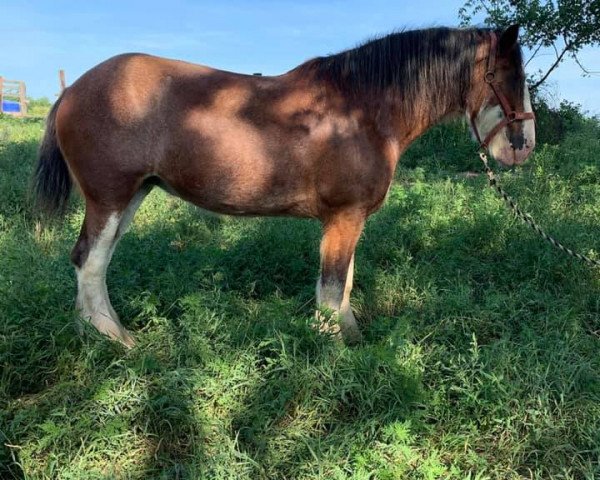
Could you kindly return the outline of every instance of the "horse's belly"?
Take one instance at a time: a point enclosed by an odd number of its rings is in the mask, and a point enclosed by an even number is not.
[[[203,183],[194,186],[170,185],[180,197],[193,203],[201,208],[223,214],[252,216],[257,215],[287,215],[307,217],[317,217],[317,211],[311,195],[297,191],[278,192],[274,191],[268,192],[255,190],[251,187],[238,188],[234,185],[230,185],[224,190],[219,187],[215,188]]]
[[[288,215],[310,217],[317,216],[316,197],[314,186],[308,177],[298,165],[291,165],[291,159],[278,160],[258,156],[254,158],[242,152],[235,152],[235,155],[214,156],[205,154],[183,161],[180,156],[173,162],[168,162],[168,168],[161,169],[160,178],[181,197],[205,209],[221,213],[236,215]]]

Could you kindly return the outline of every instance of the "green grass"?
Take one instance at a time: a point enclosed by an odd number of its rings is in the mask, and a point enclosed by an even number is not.
[[[68,258],[82,219],[82,205],[76,199],[63,224],[41,228],[31,210],[27,188],[43,123],[2,118],[0,128],[0,478],[123,479],[518,479],[600,479],[600,272],[572,260],[549,247],[512,217],[481,176],[466,179],[459,171],[480,169],[463,126],[446,126],[435,129],[408,152],[384,208],[370,219],[358,248],[353,304],[366,338],[361,345],[349,348],[324,339],[311,329],[320,229],[316,222],[292,219],[242,219],[204,215],[193,207],[157,190],[150,195],[117,250],[107,278],[114,305],[139,342],[130,352],[90,331],[77,334],[74,312],[75,280]],[[570,132],[558,146],[542,145],[524,168],[500,174],[504,186],[542,225],[569,245],[593,257],[600,257],[600,128],[592,120]]]

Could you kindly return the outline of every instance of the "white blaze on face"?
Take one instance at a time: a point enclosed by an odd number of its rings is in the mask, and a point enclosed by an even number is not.
[[[486,138],[491,131],[503,120],[504,114],[500,106],[501,105],[489,106],[486,102],[480,109],[476,117],[475,122],[476,127],[482,141]],[[495,157],[504,147],[509,145],[509,141],[506,135],[506,129],[501,129],[491,141],[489,145],[490,153]]]
[[[535,123],[533,119],[531,120],[525,120],[523,123],[523,129],[525,144],[531,151],[535,145]],[[529,90],[526,83],[525,85],[524,90],[524,97],[523,101],[524,111],[529,113],[533,112],[530,96]]]
[[[523,145],[513,146],[508,136],[508,132],[507,128],[503,128],[491,139],[488,147],[490,152],[495,159],[508,166],[523,163],[530,153],[535,145],[535,125],[534,120],[517,120],[522,123],[523,141]],[[499,105],[489,106],[486,102],[479,111],[475,119],[475,124],[482,141],[486,138],[489,133],[505,118],[504,113]],[[524,112],[532,112],[529,90],[525,84],[523,91],[523,108]]]

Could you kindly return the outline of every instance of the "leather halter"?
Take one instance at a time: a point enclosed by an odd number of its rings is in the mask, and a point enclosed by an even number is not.
[[[471,125],[474,133],[482,148],[487,149],[491,140],[505,127],[516,121],[530,120],[534,120],[535,116],[533,112],[518,112],[511,108],[509,103],[506,97],[501,90],[498,83],[495,78],[497,47],[498,42],[496,33],[492,31],[490,34],[490,50],[487,67],[484,77],[485,82],[490,86],[498,101],[504,114],[504,118],[490,131],[483,141],[482,140],[476,126],[475,120],[477,113],[472,113],[470,117]]]

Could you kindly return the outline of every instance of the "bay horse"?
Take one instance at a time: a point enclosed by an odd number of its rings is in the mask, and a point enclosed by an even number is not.
[[[520,164],[528,157],[535,144],[535,129],[518,40],[518,25],[505,30],[436,28],[392,33],[337,54],[312,59],[284,74],[270,77],[238,74],[189,63],[141,54],[126,54],[113,57],[88,71],[63,93],[50,111],[33,182],[39,206],[49,213],[63,212],[74,182],[85,199],[85,216],[79,237],[70,255],[76,271],[78,289],[76,307],[83,318],[104,334],[131,347],[134,337],[123,327],[110,302],[106,285],[106,269],[116,246],[148,192],[156,185],[202,208],[223,214],[262,216],[280,215],[316,218],[323,223],[320,270],[316,291],[317,311],[331,314],[321,316],[323,329],[350,342],[361,336],[350,306],[355,248],[367,217],[381,207],[389,190],[398,160],[409,144],[433,125],[449,117],[466,114],[475,137],[504,165]]]

